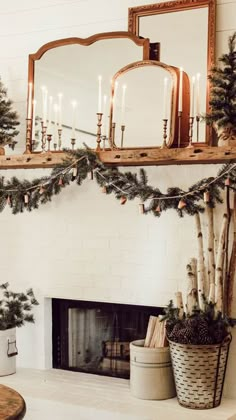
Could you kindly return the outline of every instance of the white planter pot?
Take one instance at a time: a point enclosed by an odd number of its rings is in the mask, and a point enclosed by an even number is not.
[[[152,348],[144,347],[144,340],[136,340],[130,344],[130,384],[131,394],[137,398],[151,400],[160,400],[174,398],[176,394],[170,356],[170,352],[169,347],[159,348]]]
[[[14,374],[16,371],[16,356],[18,352],[17,353],[16,340],[16,328],[13,328],[5,330],[0,330],[0,376],[4,376]]]

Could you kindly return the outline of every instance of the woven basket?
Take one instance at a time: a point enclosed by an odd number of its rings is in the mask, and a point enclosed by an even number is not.
[[[229,348],[231,340],[231,334],[220,344],[214,345],[185,345],[169,341],[172,364],[178,400],[179,404],[185,407],[195,409],[207,409],[216,407],[220,404],[222,395],[228,356]]]

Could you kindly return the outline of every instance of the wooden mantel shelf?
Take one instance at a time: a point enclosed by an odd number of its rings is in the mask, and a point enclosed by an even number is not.
[[[222,163],[232,161],[236,161],[236,147],[212,147],[199,145],[190,148],[171,149],[147,148],[99,151],[98,156],[105,164],[121,166],[137,166],[160,165],[196,164]],[[65,152],[46,152],[45,154],[37,153],[17,155],[4,155],[0,156],[0,169],[16,169],[51,168],[62,162],[65,157]]]

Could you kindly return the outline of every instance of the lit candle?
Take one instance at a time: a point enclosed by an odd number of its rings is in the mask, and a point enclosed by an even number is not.
[[[61,129],[62,127],[62,95],[63,97],[62,93],[59,93],[58,96],[58,126],[59,124],[58,128]]]
[[[125,99],[126,89],[126,85],[123,85],[122,88],[122,97],[121,112],[121,125],[124,125],[125,123]]]
[[[32,82],[30,82],[28,86],[28,104],[27,119],[31,119],[32,115],[31,116],[32,108]]]
[[[200,73],[197,73],[197,77],[196,90],[196,115],[199,116],[200,114],[200,75],[201,77]]]
[[[53,97],[51,96],[49,96],[49,108],[48,123],[48,128],[47,130],[48,134],[52,134],[51,132],[52,126],[51,122],[52,116],[52,109]]]
[[[101,113],[102,111],[102,85],[101,87],[102,81],[102,77],[100,74],[98,77],[98,113]]]
[[[191,108],[190,117],[194,117],[195,109],[195,105],[194,107],[195,103],[195,76],[192,77],[192,82],[191,97]]]
[[[72,115],[72,133],[71,135],[74,140],[75,137],[75,127],[76,115],[76,111],[77,103],[76,101],[72,101],[73,112]]]
[[[36,109],[36,102],[37,104],[36,100],[33,100],[33,106],[32,121],[32,140],[35,140],[35,125]]]
[[[107,120],[107,114],[106,110],[107,106],[106,107],[107,103],[107,95],[104,95],[103,98],[103,117],[102,134],[104,136],[106,136],[106,130],[107,132],[106,124],[107,126],[106,122],[107,124],[106,118]]]
[[[183,69],[184,68],[180,67],[179,80],[179,90],[178,107],[178,112],[182,112],[182,106],[183,90]]]
[[[164,78],[164,90],[163,107],[163,119],[168,119],[167,116],[167,90],[168,82],[168,78]]]

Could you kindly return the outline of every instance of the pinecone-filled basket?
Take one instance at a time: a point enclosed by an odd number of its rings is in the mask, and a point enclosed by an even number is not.
[[[188,344],[180,344],[169,340],[172,365],[173,369],[178,401],[180,405],[188,408],[197,409],[208,409],[216,407],[220,404],[222,395],[227,362],[230,342],[232,341],[230,333],[221,344],[204,345]]]

